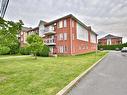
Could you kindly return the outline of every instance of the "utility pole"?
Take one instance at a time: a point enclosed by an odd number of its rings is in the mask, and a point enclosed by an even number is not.
[[[6,10],[7,10],[7,5],[8,7],[9,0],[0,0],[0,6],[1,4],[0,9],[0,17],[3,18],[4,18]]]

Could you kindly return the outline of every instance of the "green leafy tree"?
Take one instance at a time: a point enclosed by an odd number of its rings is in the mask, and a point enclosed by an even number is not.
[[[38,51],[37,55],[39,56],[48,57],[49,55],[50,50],[48,46],[46,45],[44,45],[43,48]]]
[[[7,21],[1,18],[0,19],[0,45],[9,47],[10,49],[10,53],[16,53],[14,52],[18,50],[16,49],[19,49],[19,43],[17,35],[18,35],[21,30],[22,26],[23,25],[19,22]],[[17,50],[14,50],[15,49]]]
[[[43,48],[43,43],[42,39],[39,35],[35,34],[33,35],[31,35],[27,37],[27,40],[29,48],[31,52],[35,57],[35,59],[37,59],[37,55],[36,55],[39,50]]]

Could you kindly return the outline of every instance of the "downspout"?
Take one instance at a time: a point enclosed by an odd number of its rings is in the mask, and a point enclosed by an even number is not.
[[[98,47],[98,43],[97,36],[99,35],[96,35],[96,53],[97,55]]]
[[[70,38],[71,50],[70,54],[72,55],[72,47],[73,49],[72,44],[72,17],[70,20]]]

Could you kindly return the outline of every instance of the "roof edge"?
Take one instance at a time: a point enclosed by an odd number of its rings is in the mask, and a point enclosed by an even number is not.
[[[89,31],[90,31],[95,34],[97,35],[99,34],[95,33],[92,29],[90,29],[89,30],[89,26],[87,26],[82,22],[73,15],[71,14],[64,16],[60,18],[47,23],[44,25],[49,25],[54,23],[60,20],[65,18],[69,18],[69,17],[75,20],[80,24],[86,29]],[[91,26],[90,27],[91,28]]]

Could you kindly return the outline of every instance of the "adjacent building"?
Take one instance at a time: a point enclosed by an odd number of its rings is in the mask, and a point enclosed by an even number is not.
[[[18,36],[18,37],[20,44],[21,48],[22,47],[26,44],[27,32],[27,31],[33,29],[30,27],[22,27],[22,28]]]
[[[77,19],[77,18],[70,14],[70,15],[65,16],[63,17],[50,22],[40,21],[39,26],[35,28],[28,31],[27,32],[27,36],[32,34],[35,33],[42,37],[43,40],[45,44],[49,46],[51,55],[52,54],[57,54],[72,55],[81,54],[94,51],[97,50],[97,34],[90,28],[92,27],[87,26],[83,23]],[[24,41],[26,44],[25,38]]]
[[[122,37],[116,36],[109,34],[104,37],[98,40],[98,44],[101,45],[115,45],[122,44]]]

